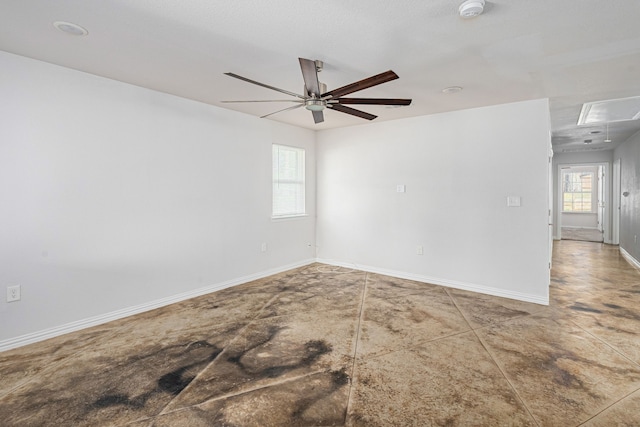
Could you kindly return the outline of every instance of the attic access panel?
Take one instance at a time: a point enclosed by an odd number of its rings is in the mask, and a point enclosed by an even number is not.
[[[640,117],[640,96],[633,97],[584,103],[578,121],[578,126],[583,126],[595,124],[601,124],[613,122],[636,120]]]

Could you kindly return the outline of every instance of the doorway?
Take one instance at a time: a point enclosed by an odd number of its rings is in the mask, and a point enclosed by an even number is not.
[[[608,182],[608,163],[586,163],[584,164],[566,164],[558,165],[558,208],[557,213],[558,235],[559,239],[610,243],[610,238],[609,215],[610,217]]]

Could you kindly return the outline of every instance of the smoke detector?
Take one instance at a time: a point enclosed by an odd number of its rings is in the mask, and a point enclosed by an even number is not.
[[[473,18],[479,15],[483,12],[485,4],[485,0],[468,0],[460,5],[459,10],[460,17],[464,19],[468,19]]]

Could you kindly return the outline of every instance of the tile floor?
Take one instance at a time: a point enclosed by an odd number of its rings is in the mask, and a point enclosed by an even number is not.
[[[550,307],[537,305],[324,265],[316,264],[128,318],[0,354],[0,425],[8,426],[365,426],[640,426],[640,273],[620,257],[617,247],[584,242],[562,241],[555,244]]]
[[[561,227],[561,235],[563,240],[576,240],[583,241],[600,242],[600,243],[604,241],[604,237],[603,232],[596,229],[590,228],[583,228]]]

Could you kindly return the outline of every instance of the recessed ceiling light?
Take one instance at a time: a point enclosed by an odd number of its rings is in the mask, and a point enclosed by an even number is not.
[[[464,19],[468,19],[473,18],[479,15],[483,12],[485,4],[485,0],[468,0],[460,5],[459,10],[459,15]]]
[[[80,36],[84,36],[88,34],[88,31],[84,28],[76,24],[68,22],[60,21],[55,21],[53,24],[54,27],[61,31],[71,35]]]
[[[463,90],[463,88],[459,86],[453,86],[442,89],[444,90],[441,91],[446,94],[450,94],[457,93]]]

